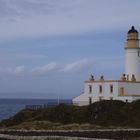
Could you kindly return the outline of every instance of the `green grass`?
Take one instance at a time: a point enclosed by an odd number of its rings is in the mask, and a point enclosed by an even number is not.
[[[97,102],[92,104],[88,106],[79,107],[77,106],[70,106],[63,104],[61,104],[55,107],[36,110],[30,110],[26,109],[22,110],[19,112],[14,116],[6,120],[3,120],[0,124],[0,128],[8,128],[6,127],[14,128],[33,129],[85,129],[83,128],[89,129],[101,127],[123,127],[128,128],[126,127],[135,128],[140,128],[140,102],[139,100],[131,103],[126,103],[119,101],[104,100],[104,101]]]

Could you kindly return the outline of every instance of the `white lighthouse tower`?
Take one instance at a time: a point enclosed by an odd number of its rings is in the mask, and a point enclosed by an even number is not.
[[[125,49],[125,73],[127,77],[127,80],[131,80],[132,79],[136,81],[140,81],[140,50],[139,43],[138,32],[134,27],[133,25],[132,28],[128,31],[128,35],[127,42]]]
[[[87,105],[88,105],[95,102],[103,100],[120,100],[126,102],[131,102],[136,100],[140,100],[140,49],[139,42],[138,31],[132,26],[127,35],[127,43],[125,47],[125,74],[123,74],[119,80],[108,80],[103,77],[105,76],[100,76],[100,78],[96,79],[92,74],[91,77],[89,79],[84,82],[84,92],[80,95],[74,98],[73,99],[73,104],[80,106]]]

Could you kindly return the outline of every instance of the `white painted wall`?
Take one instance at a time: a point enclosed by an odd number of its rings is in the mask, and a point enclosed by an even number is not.
[[[125,94],[129,95],[133,95],[131,94],[136,95],[140,95],[140,83],[138,82],[139,83],[135,82],[130,83],[126,82],[119,82],[118,85],[119,83],[119,88],[122,87],[124,87],[124,90]]]
[[[140,48],[132,48],[134,49],[131,48],[127,48],[125,51],[125,74],[128,75],[129,75],[129,80],[130,78],[131,80],[132,74],[135,74],[136,80],[139,81],[140,81]],[[138,54],[138,50],[139,52],[139,57]]]
[[[106,100],[110,100],[111,98],[115,99],[116,96],[117,98],[118,92],[118,83],[116,82],[95,82],[91,83],[85,83],[84,93],[77,97],[73,99],[73,103],[81,106],[84,105],[88,105],[89,103],[89,98],[92,98],[92,103],[101,100],[99,99]],[[110,85],[113,85],[113,93],[110,92]],[[102,87],[102,93],[99,92],[99,88],[100,84]],[[92,86],[92,91],[90,94],[89,90],[89,86]]]
[[[140,95],[140,83],[132,82],[92,82],[90,83],[85,83],[85,86],[84,93],[79,96],[74,98],[73,101],[74,104],[77,105],[81,106],[86,105],[90,104],[89,103],[89,98],[92,98],[92,103],[100,100],[101,97],[103,101],[104,100],[110,100],[112,98],[114,100],[120,100],[126,102],[124,101],[132,102],[134,100],[140,99],[140,96],[123,96],[119,96],[119,91],[122,86],[124,89],[124,91],[125,95]],[[99,92],[99,85],[101,85],[103,89],[102,88],[102,93]],[[110,85],[113,85],[113,91],[111,94],[110,89]],[[90,94],[89,90],[89,86],[92,86],[92,91]]]

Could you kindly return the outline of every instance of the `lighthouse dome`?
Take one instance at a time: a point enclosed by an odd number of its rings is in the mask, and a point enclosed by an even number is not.
[[[138,33],[138,32],[133,25],[130,30],[129,29],[128,34],[133,33]]]

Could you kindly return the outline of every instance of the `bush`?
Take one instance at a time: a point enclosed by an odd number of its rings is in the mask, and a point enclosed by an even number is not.
[[[96,125],[105,126],[123,126],[136,127],[140,127],[140,100],[132,102],[133,103],[125,103],[121,101],[109,100],[102,100],[104,101],[96,102],[88,106],[84,106],[80,107],[76,106],[70,106],[63,104],[61,104],[55,107],[36,110],[23,110],[18,113],[14,116],[9,119],[5,120],[0,123],[0,126],[10,126],[20,124],[27,121],[46,121],[57,122],[65,124],[76,123],[91,123]]]
[[[120,122],[124,121],[123,120],[123,114],[121,112],[122,107],[123,107],[127,104],[121,101],[104,100],[102,101],[98,102],[91,104],[93,105],[88,106],[87,113],[87,117],[89,122],[92,123],[100,125],[120,125]]]

